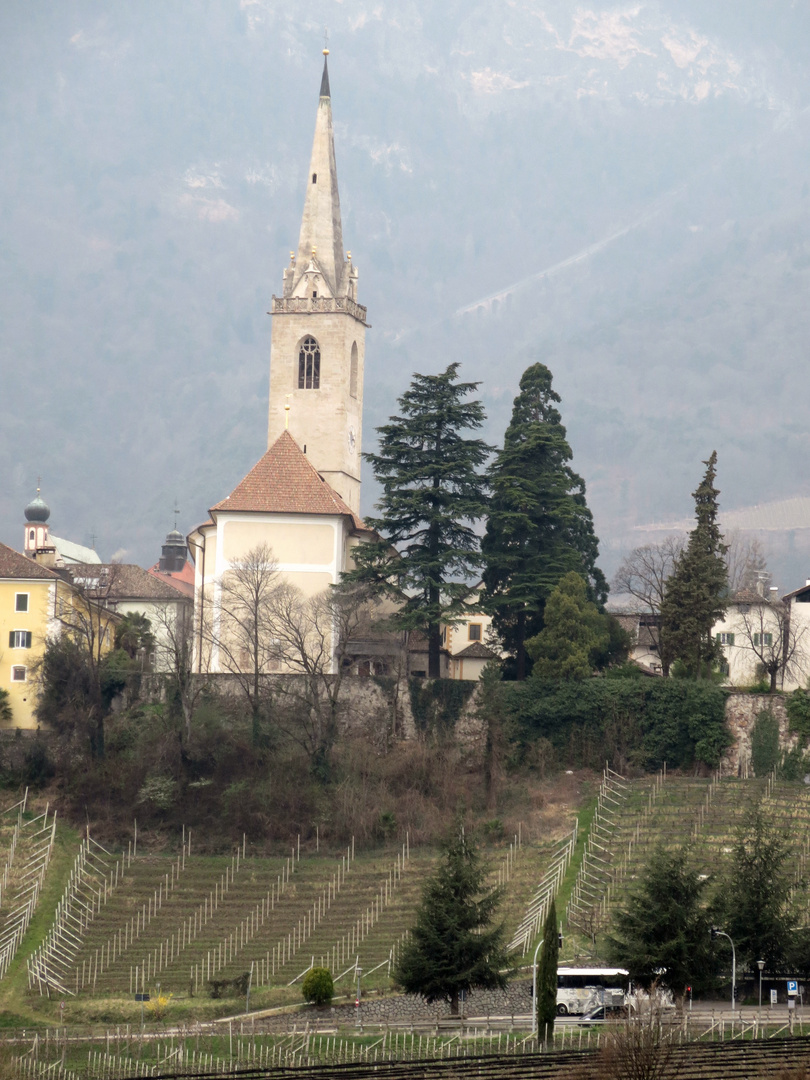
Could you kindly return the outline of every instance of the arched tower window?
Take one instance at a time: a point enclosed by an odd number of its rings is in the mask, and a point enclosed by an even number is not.
[[[358,351],[356,341],[352,346],[351,352],[350,369],[350,396],[357,399],[358,393]]]
[[[312,336],[306,336],[299,347],[298,389],[319,389],[320,381],[320,361],[321,357],[319,345]]]

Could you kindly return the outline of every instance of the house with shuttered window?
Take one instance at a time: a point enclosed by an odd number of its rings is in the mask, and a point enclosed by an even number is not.
[[[12,710],[12,727],[36,728],[33,712],[35,701],[35,665],[42,655],[47,637],[58,632],[57,609],[60,591],[67,592],[69,588],[54,571],[0,543],[0,687],[8,691]]]
[[[55,570],[0,543],[0,688],[8,691],[12,713],[11,728],[34,729],[38,726],[34,713],[37,692],[36,671],[48,638],[67,632],[81,638],[81,626],[92,626],[102,655],[114,646],[114,624],[120,618],[115,612],[104,612],[94,600],[67,580],[65,569]]]

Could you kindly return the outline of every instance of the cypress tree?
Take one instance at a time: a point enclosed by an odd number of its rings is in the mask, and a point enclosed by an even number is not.
[[[696,679],[711,671],[712,664],[723,654],[720,646],[712,638],[712,627],[724,614],[728,583],[725,557],[728,547],[724,544],[717,520],[719,491],[715,486],[717,455],[714,451],[704,464],[706,468],[703,478],[694,493],[696,525],[689,535],[686,547],[676,559],[673,573],[667,582],[661,608],[661,653],[669,661],[680,660],[689,674]]]
[[[561,399],[552,388],[552,372],[539,362],[524,371],[503,444],[488,472],[491,494],[486,531],[483,540],[485,605],[505,646],[514,656],[517,678],[526,677],[525,641],[543,629],[543,608],[552,590],[564,575],[572,571],[582,574],[588,585],[589,599],[603,604],[609,591],[603,573],[597,568],[598,542],[586,501],[584,481],[570,467],[572,454],[557,406]]]
[[[406,992],[420,994],[427,1002],[448,1001],[454,1015],[458,1013],[459,994],[475,988],[492,989],[506,987],[511,966],[505,946],[505,925],[491,925],[502,896],[502,889],[486,890],[486,869],[481,863],[475,847],[461,831],[446,847],[440,866],[424,887],[414,926],[392,974]]]
[[[538,1038],[547,1043],[553,1039],[553,1031],[557,1008],[557,981],[559,950],[559,943],[555,901],[552,899],[544,926],[544,935],[537,981],[537,998],[536,1002]]]
[[[472,524],[485,513],[485,480],[479,471],[492,449],[480,439],[466,437],[466,432],[480,428],[486,418],[481,402],[467,400],[479,383],[457,381],[459,363],[452,363],[441,375],[414,375],[409,389],[397,400],[401,411],[378,429],[380,452],[364,454],[383,490],[377,506],[381,516],[367,521],[382,537],[379,542],[361,545],[353,551],[356,567],[346,578],[369,583],[377,592],[389,595],[398,605],[389,622],[398,629],[422,631],[428,639],[429,678],[440,677],[440,622],[449,622],[469,609],[470,578],[481,566],[478,537]]]

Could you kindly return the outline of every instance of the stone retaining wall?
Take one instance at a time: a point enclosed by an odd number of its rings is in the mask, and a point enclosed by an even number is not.
[[[782,751],[792,750],[796,745],[798,736],[790,731],[784,697],[779,695],[740,693],[731,693],[726,702],[726,722],[734,741],[724,755],[720,765],[721,776],[744,776],[753,775],[751,760],[751,734],[758,715],[763,711],[770,711],[779,724],[779,744]]]

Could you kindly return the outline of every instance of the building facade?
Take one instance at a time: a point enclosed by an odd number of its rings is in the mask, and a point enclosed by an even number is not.
[[[211,507],[210,518],[188,534],[189,553],[195,564],[194,654],[196,671],[233,671],[242,663],[260,664],[228,639],[227,624],[236,627],[241,600],[235,596],[235,584],[250,565],[262,568],[263,577],[293,589],[304,599],[322,595],[352,564],[351,551],[370,534],[359,517],[366,309],[357,302],[358,273],[349,253],[344,253],[335,154],[326,49],[298,245],[282,275],[282,295],[272,298],[268,450],[230,494]],[[278,654],[268,647],[260,663],[263,671],[285,670]]]

